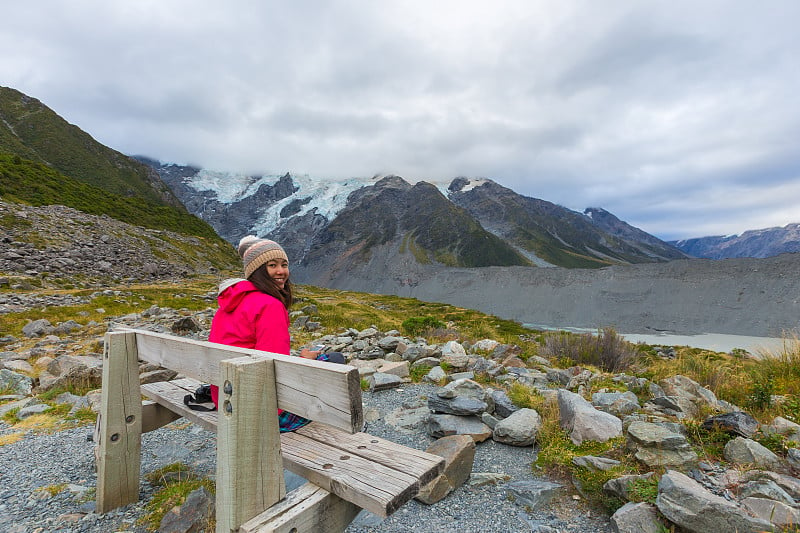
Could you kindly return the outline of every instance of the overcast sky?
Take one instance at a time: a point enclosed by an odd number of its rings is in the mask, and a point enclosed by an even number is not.
[[[458,176],[488,177],[524,195],[547,200],[580,211],[589,206],[605,208],[623,220],[665,240],[734,233],[800,221],[800,1],[650,1],[598,0],[506,1],[373,1],[38,0],[4,3],[0,31],[0,83],[33,96],[102,143],[124,153],[216,170],[261,173],[287,172],[331,178],[393,173],[409,180],[446,181]]]

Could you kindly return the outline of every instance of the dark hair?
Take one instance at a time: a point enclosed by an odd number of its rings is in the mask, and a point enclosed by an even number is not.
[[[287,310],[290,308],[293,302],[293,294],[291,282],[287,279],[283,289],[278,286],[273,279],[269,276],[265,265],[260,265],[247,279],[259,290],[281,301]]]

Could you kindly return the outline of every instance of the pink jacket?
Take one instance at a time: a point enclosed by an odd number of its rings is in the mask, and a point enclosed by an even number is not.
[[[289,316],[287,310],[279,300],[260,291],[248,280],[239,280],[230,285],[226,283],[221,285],[218,297],[219,308],[213,318],[208,341],[228,345],[261,350],[286,355],[290,354]],[[218,387],[211,386],[213,404],[218,405]]]

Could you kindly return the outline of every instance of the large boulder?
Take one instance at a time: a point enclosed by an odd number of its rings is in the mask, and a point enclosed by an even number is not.
[[[469,479],[473,465],[476,445],[473,439],[467,435],[454,435],[441,438],[434,442],[425,452],[445,458],[445,467],[443,472],[433,480],[421,488],[415,499],[426,504],[432,504],[439,501],[456,488],[462,485]]]
[[[636,503],[628,502],[617,510],[611,517],[612,526],[617,533],[660,533],[666,529],[664,524],[660,521],[657,510],[653,504],[642,502]]]
[[[506,418],[500,421],[494,426],[493,439],[497,442],[519,447],[530,446],[534,444],[538,432],[542,423],[541,418],[537,411],[527,408],[523,408],[514,412]]]
[[[658,486],[658,495],[656,499],[656,505],[661,514],[669,520],[689,532],[700,533],[731,531],[752,532],[772,530],[772,525],[769,521],[751,516],[734,503],[714,494],[684,474],[671,470],[662,476]]]
[[[683,467],[696,463],[698,459],[697,455],[692,449],[685,436],[670,430],[662,425],[641,421],[634,421],[628,426],[627,445],[629,449],[635,450],[634,457],[648,467]]]
[[[587,440],[605,442],[622,434],[622,421],[615,416],[596,409],[586,400],[582,396],[564,389],[559,389],[557,395],[560,414],[560,425],[569,435],[573,443],[578,445]]]
[[[727,442],[723,452],[725,459],[732,463],[744,465],[748,464],[771,469],[776,469],[780,468],[781,464],[780,458],[773,452],[754,440],[741,437],[737,437]]]

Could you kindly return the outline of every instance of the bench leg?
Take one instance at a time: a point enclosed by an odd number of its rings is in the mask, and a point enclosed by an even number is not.
[[[217,472],[216,499],[217,533],[235,532],[242,524],[273,505],[285,496],[285,487],[283,477],[283,464],[280,451],[280,438],[277,415],[277,398],[273,360],[244,357],[222,361],[220,365],[221,374],[217,442]]]
[[[118,332],[106,334],[102,384],[102,401],[95,434],[97,467],[96,511],[103,513],[127,504],[138,501],[140,476],[142,423],[141,418],[141,398],[135,333]]]

